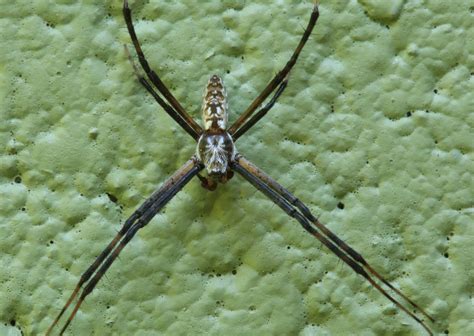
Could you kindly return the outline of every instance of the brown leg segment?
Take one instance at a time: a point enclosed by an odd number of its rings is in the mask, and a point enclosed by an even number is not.
[[[84,284],[87,284],[66,324],[61,331],[62,334],[74,317],[80,305],[84,299],[93,289],[102,276],[110,266],[122,249],[140,228],[144,226],[155,216],[157,212],[163,208],[186,183],[202,169],[201,163],[194,158],[192,158],[185,163],[182,167],[163,183],[163,185],[157,190],[127,219],[122,228],[89,268],[83,273],[73,292],[60,312],[46,332],[46,336],[50,334],[53,329],[75,298]],[[116,247],[119,242],[119,246]]]
[[[123,13],[126,24],[132,41],[138,56],[139,62],[148,77],[158,90],[165,98],[174,109],[186,122],[196,135],[200,135],[202,132],[202,128],[196,122],[184,109],[162,81],[155,71],[152,70],[149,65],[142,50],[134,28],[131,15],[131,11],[128,5],[128,1],[124,0],[123,5]],[[197,140],[196,136],[193,137]]]
[[[170,116],[189,134],[197,141],[199,138],[200,134],[197,134],[193,128],[191,128],[189,124],[169,105],[157,94],[149,83],[140,73],[132,58],[128,49],[126,45],[124,45],[124,49],[127,56],[129,60],[132,65],[134,72],[138,80],[154,98],[158,103],[168,114]]]
[[[260,95],[253,101],[247,109],[230,127],[228,131],[231,136],[236,132],[265,100],[284,80],[295,64],[316,23],[319,16],[319,13],[317,3],[315,2],[311,16],[303,35],[298,45],[290,59],[282,70],[276,74],[272,80],[267,85]]]
[[[422,313],[425,317],[434,322],[434,318],[427,313],[413,301],[392,285],[370,266],[364,258],[318,220],[310,211],[306,205],[293,195],[286,189],[264,172],[242,156],[241,155],[238,159],[239,164],[256,176],[274,190],[292,205],[297,207],[300,212],[314,225],[335,244],[341,248],[345,252],[355,261],[359,263],[374,276],[409,303],[416,309]]]
[[[433,334],[426,324],[379,285],[372,278],[364,269],[380,280],[396,293],[406,300],[432,321],[434,320],[416,304],[396,289],[371,268],[361,256],[322,224],[311,214],[306,206],[284,188],[243,157],[238,156],[231,167],[263,193],[282,209],[290,216],[294,218],[302,225],[304,229],[315,237],[335,254],[340,259],[349,266],[357,273],[364,277],[368,282],[400,309],[406,313],[418,323],[431,335]],[[315,225],[317,229],[313,226],[311,224]]]
[[[273,97],[271,99],[265,106],[258,111],[246,122],[240,127],[237,130],[232,136],[234,141],[235,141],[242,135],[246,132],[262,118],[273,106],[279,97],[283,92],[287,86],[288,82],[288,78],[287,76],[279,86]]]

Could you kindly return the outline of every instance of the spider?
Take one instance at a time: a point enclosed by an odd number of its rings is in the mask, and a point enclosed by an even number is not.
[[[309,21],[299,42],[291,57],[281,71],[279,71],[234,123],[228,127],[227,95],[222,79],[217,75],[211,76],[205,89],[202,107],[203,128],[188,114],[162,81],[156,72],[151,69],[142,50],[133,25],[131,11],[127,0],[123,1],[123,15],[140,64],[147,77],[141,75],[125,45],[125,51],[131,63],[137,79],[156,101],[197,143],[196,153],[155,191],[125,222],[121,229],[96,259],[82,275],[71,295],[48,329],[46,335],[50,334],[68,308],[80,293],[72,311],[60,332],[61,336],[72,321],[81,305],[124,248],[141,228],[147,225],[156,214],[195,176],[200,180],[202,187],[210,191],[215,190],[219,184],[224,184],[230,180],[236,172],[271,200],[289,216],[298,221],[302,228],[317,239],[355,272],[360,275],[389,300],[413,319],[432,336],[430,328],[401,301],[405,301],[432,322],[435,320],[413,301],[397,289],[369,265],[363,257],[318,220],[304,203],[238,152],[234,144],[239,138],[268,113],[287,86],[289,75],[314,28],[319,16],[318,4],[315,0]],[[202,170],[207,172],[206,176],[200,175]],[[391,295],[387,289],[393,291]]]

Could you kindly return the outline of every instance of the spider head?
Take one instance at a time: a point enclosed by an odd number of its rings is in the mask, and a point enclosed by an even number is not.
[[[196,153],[199,159],[201,160],[210,176],[218,176],[225,175],[229,168],[229,163],[235,158],[235,148],[231,136],[225,131],[215,133],[210,130],[203,133],[198,141],[197,149]]]
[[[219,130],[223,131],[226,130],[228,117],[227,108],[227,100],[226,91],[222,79],[216,75],[210,76],[210,78],[206,86],[203,99],[202,111],[202,115],[204,127],[205,130],[211,130],[215,131]]]

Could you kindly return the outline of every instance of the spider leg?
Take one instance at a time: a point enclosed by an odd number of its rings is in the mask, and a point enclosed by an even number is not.
[[[150,80],[169,103],[194,132],[193,138],[197,139],[202,132],[202,128],[196,122],[184,109],[155,72],[150,67],[142,50],[134,28],[131,15],[131,11],[128,5],[128,1],[124,0],[123,5],[123,13],[126,24],[140,63],[143,69]]]
[[[417,322],[432,336],[432,333],[425,323],[378,284],[374,280],[369,273],[378,278],[402,297],[406,299],[406,296],[402,294],[391,285],[370,267],[361,256],[340,239],[316,219],[305,205],[275,181],[240,155],[232,163],[232,168],[270,199],[289,215],[297,220],[305,230],[316,238],[340,259],[350,267],[357,273],[364,277],[369,283],[388,299]],[[407,301],[415,307],[432,321],[434,320],[415,304],[411,300],[407,299]],[[316,228],[310,224],[315,224]]]
[[[282,70],[276,74],[261,93],[228,129],[229,134],[233,135],[255,111],[265,100],[285,79],[295,64],[316,23],[319,16],[318,6],[317,1],[315,1],[311,16],[307,26],[299,43],[291,57]]]
[[[46,335],[49,335],[54,327],[75,298],[84,284],[87,284],[67,321],[61,332],[61,335],[72,320],[80,305],[84,299],[92,290],[123,248],[130,240],[135,235],[136,231],[144,226],[177,194],[187,183],[194,176],[203,168],[199,160],[193,157],[164,182],[162,186],[158,189],[127,219],[122,228],[89,268],[84,272],[70,297],[56,318],[47,330]],[[116,247],[119,242],[119,246]]]
[[[196,133],[194,129],[189,125],[185,119],[179,114],[158,95],[150,84],[140,73],[130,54],[130,53],[126,45],[124,45],[125,52],[129,60],[132,65],[134,72],[138,80],[155,99],[158,103],[168,114],[170,116],[189,134],[197,141],[199,138],[200,134]]]
[[[232,136],[234,141],[235,141],[242,135],[246,132],[264,116],[265,116],[267,112],[271,109],[279,97],[283,92],[287,86],[288,82],[288,77],[286,77],[277,89],[277,90],[269,102],[262,108],[258,111],[246,122],[240,127],[237,130]]]
[[[237,158],[239,164],[256,176],[285,199],[287,201],[294,206],[314,225],[335,244],[346,253],[355,261],[362,265],[367,271],[377,278],[388,287],[412,305],[416,309],[421,312],[424,316],[433,322],[436,320],[428,314],[418,305],[391,284],[370,266],[364,258],[323,224],[312,214],[307,206],[272,178],[245,158],[241,156]]]

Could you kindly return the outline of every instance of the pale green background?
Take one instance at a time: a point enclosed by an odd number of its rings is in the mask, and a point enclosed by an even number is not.
[[[239,150],[300,197],[327,225],[359,251],[378,270],[438,319],[432,327],[437,334],[461,335],[474,334],[473,283],[473,203],[474,7],[471,1],[360,1],[322,1],[321,17],[291,77],[288,89],[268,116],[237,143]],[[121,45],[130,43],[118,1],[0,1],[0,18],[0,118],[0,335],[42,334],[63,305],[83,271],[103,249],[129,214],[168,176],[194,153],[194,141],[164,114],[135,79]],[[67,334],[75,335],[421,335],[423,330],[347,267],[241,178],[237,177],[213,193],[203,190],[195,179],[136,237],[83,305]],[[288,59],[310,17],[311,1],[194,1],[155,1],[132,1],[137,30],[151,63],[192,116],[198,118],[202,91],[210,74],[221,73],[227,85],[233,121]],[[117,197],[117,205],[107,197],[106,192]],[[343,210],[337,208],[338,201],[346,204]]]

